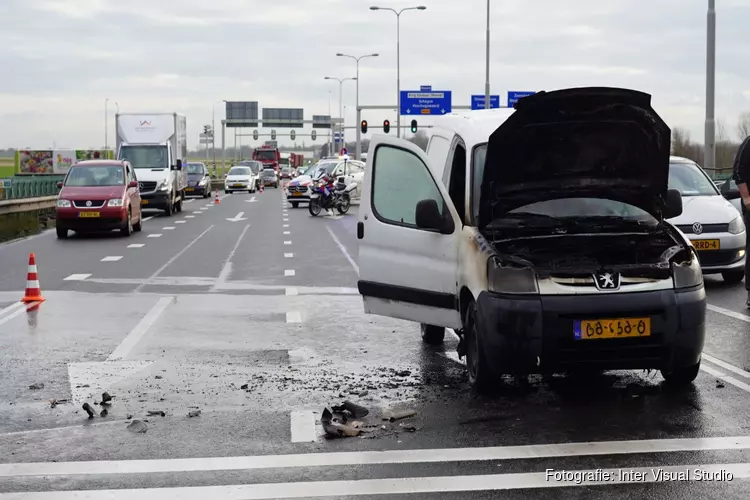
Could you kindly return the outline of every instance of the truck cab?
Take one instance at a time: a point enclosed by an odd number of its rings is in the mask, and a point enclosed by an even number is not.
[[[475,389],[489,389],[504,375],[548,374],[581,370],[659,369],[667,383],[689,385],[698,374],[705,335],[706,298],[699,259],[688,239],[667,220],[683,212],[680,192],[668,189],[670,130],[651,106],[650,95],[627,89],[583,88],[541,93],[519,100],[516,108],[474,111],[467,116],[447,115],[437,120],[426,152],[406,140],[376,134],[370,141],[357,228],[360,275],[358,285],[366,313],[418,322],[425,344],[442,344],[447,327],[459,335],[458,355],[465,358],[470,382]]]
[[[277,147],[264,146],[253,150],[252,159],[259,161],[266,167],[272,167],[278,174],[281,155]]]

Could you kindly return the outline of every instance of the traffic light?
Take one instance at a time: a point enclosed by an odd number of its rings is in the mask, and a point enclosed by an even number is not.
[[[411,120],[411,131],[412,133],[416,133],[418,128],[416,119],[412,119],[414,120]]]
[[[383,123],[383,130],[385,134],[389,133],[390,129],[390,121],[386,119]]]
[[[271,140],[276,140],[276,132],[277,131],[273,130],[271,132]]]
[[[362,120],[361,125],[361,133],[363,133],[363,134],[367,133],[368,125],[368,124],[366,120]]]
[[[296,132],[293,130],[291,130],[290,133],[290,138],[293,142],[295,140],[296,136]]]
[[[311,138],[314,142],[316,140],[317,136],[317,132],[316,130],[312,130],[311,134]]]
[[[204,128],[204,133],[207,134],[208,134],[209,130],[210,130],[210,126],[206,125],[204,125],[203,130]]]
[[[253,132],[252,137],[253,135],[253,140],[258,140],[259,136],[259,133],[257,129],[256,128]]]

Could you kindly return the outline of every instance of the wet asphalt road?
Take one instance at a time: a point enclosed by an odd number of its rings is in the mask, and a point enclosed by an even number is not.
[[[698,498],[747,499],[750,492],[750,323],[742,285],[729,287],[709,277],[707,287],[711,306],[704,368],[692,389],[681,391],[663,389],[658,373],[613,372],[589,381],[557,377],[551,380],[533,379],[527,388],[508,381],[495,396],[477,396],[467,389],[463,365],[454,359],[455,337],[438,349],[422,347],[417,325],[364,315],[356,287],[357,271],[356,206],[348,216],[310,218],[306,208],[284,208],[280,192],[269,188],[265,193],[224,196],[219,205],[198,198],[186,204],[184,212],[168,218],[156,213],[130,238],[108,235],[58,241],[52,232],[0,246],[0,495],[0,499],[197,498],[498,498]],[[370,408],[363,437],[326,440],[317,421],[323,408],[348,399]],[[35,252],[46,303],[29,313],[16,305],[25,284],[28,252]],[[603,484],[563,488],[575,484],[546,477],[545,470],[578,471],[613,470]],[[715,472],[714,480],[650,483],[656,470]],[[87,401],[98,413],[103,390],[115,397],[106,416],[88,420],[80,405]],[[417,416],[392,423],[380,420],[381,408],[414,409]],[[146,421],[147,433],[128,432],[129,416]],[[627,471],[645,472],[643,480],[621,485]],[[199,417],[187,417],[190,410],[201,410]]]

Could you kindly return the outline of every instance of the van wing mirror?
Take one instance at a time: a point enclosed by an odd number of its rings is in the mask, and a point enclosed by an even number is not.
[[[418,228],[438,231],[442,234],[452,234],[455,228],[452,218],[444,216],[439,209],[437,201],[433,199],[426,199],[418,202],[415,211],[415,221]]]
[[[128,184],[128,188],[137,188],[138,186],[138,181],[130,181]]]
[[[682,214],[683,211],[682,196],[679,190],[673,189],[668,189],[667,193],[666,202],[666,208],[664,216],[666,220],[667,219],[677,217]]]
[[[181,159],[177,159],[176,161],[175,170],[181,171],[183,166],[182,164],[182,160]]]
[[[61,189],[63,186],[63,182],[57,182],[56,185],[58,189]]]

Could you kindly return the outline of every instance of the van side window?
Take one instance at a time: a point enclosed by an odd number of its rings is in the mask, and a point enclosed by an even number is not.
[[[466,169],[466,154],[465,147],[461,144],[457,144],[454,153],[452,161],[449,185],[449,194],[454,205],[459,215],[462,224],[466,224],[465,217]]]
[[[451,142],[449,139],[439,135],[431,135],[426,152],[431,164],[441,169],[445,166],[447,157],[449,153]]]
[[[373,161],[372,198],[372,208],[375,216],[383,222],[417,228],[415,214],[418,201],[434,198],[444,214],[447,207],[428,168],[419,157],[407,150],[390,146],[382,145],[376,149]]]

